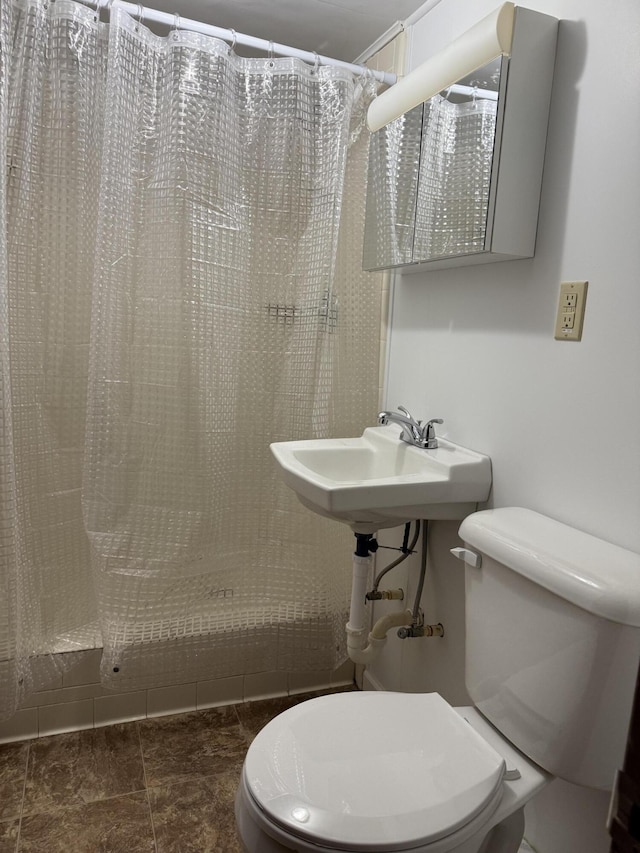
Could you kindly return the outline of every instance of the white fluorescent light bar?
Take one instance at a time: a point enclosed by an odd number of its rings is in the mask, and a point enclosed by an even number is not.
[[[374,132],[486,64],[500,55],[510,55],[516,6],[511,2],[506,2],[472,27],[442,50],[416,68],[372,101],[368,111],[367,122],[370,131]]]

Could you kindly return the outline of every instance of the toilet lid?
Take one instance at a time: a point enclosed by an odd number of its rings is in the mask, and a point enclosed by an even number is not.
[[[359,850],[379,851],[406,849],[446,837],[495,803],[505,770],[505,760],[438,694],[409,694],[370,691],[335,694],[305,701],[274,718],[255,738],[245,759],[244,774],[249,794],[270,819],[293,834],[330,846]]]

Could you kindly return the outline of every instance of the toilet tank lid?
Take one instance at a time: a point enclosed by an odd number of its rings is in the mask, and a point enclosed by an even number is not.
[[[627,550],[528,509],[517,507],[507,507],[477,512],[467,517],[460,526],[459,535],[465,543],[584,610],[617,623],[640,627],[640,554]]]

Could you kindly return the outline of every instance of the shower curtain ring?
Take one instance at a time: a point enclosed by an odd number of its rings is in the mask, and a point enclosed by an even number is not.
[[[314,66],[312,70],[312,74],[316,74],[319,68],[320,64],[320,57],[318,53],[314,49],[313,54],[314,52],[315,61]]]
[[[358,78],[357,77],[356,85],[360,87],[360,91],[362,92],[366,91],[368,87],[368,83],[374,81],[373,72],[371,69],[366,66],[361,66],[361,72]],[[373,94],[376,98],[378,94],[374,86]]]
[[[269,45],[269,50],[268,55],[270,60],[273,60],[275,55],[274,47],[274,43],[273,40],[270,40]]]
[[[137,14],[138,20],[139,25],[142,26],[144,25],[144,8],[142,4],[138,4],[137,8],[138,10]]]
[[[176,12],[174,12],[174,23],[172,28],[172,32],[177,34],[179,32],[180,28],[180,15]]]
[[[232,35],[233,40],[230,46],[229,47],[229,53],[234,53],[237,42],[237,33],[235,29],[231,28],[230,31]]]

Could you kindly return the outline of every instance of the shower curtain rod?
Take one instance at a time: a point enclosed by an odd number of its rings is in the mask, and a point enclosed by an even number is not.
[[[123,0],[115,0],[115,4],[134,17],[177,28],[196,32],[246,46],[270,53],[296,58],[308,63],[339,67],[357,74],[367,73],[380,82],[392,87],[398,77],[392,73],[372,70],[361,66],[267,40],[240,33],[232,29],[221,28],[198,21],[182,17],[177,13],[172,14]],[[114,4],[114,0],[84,0],[98,9],[110,9]]]

